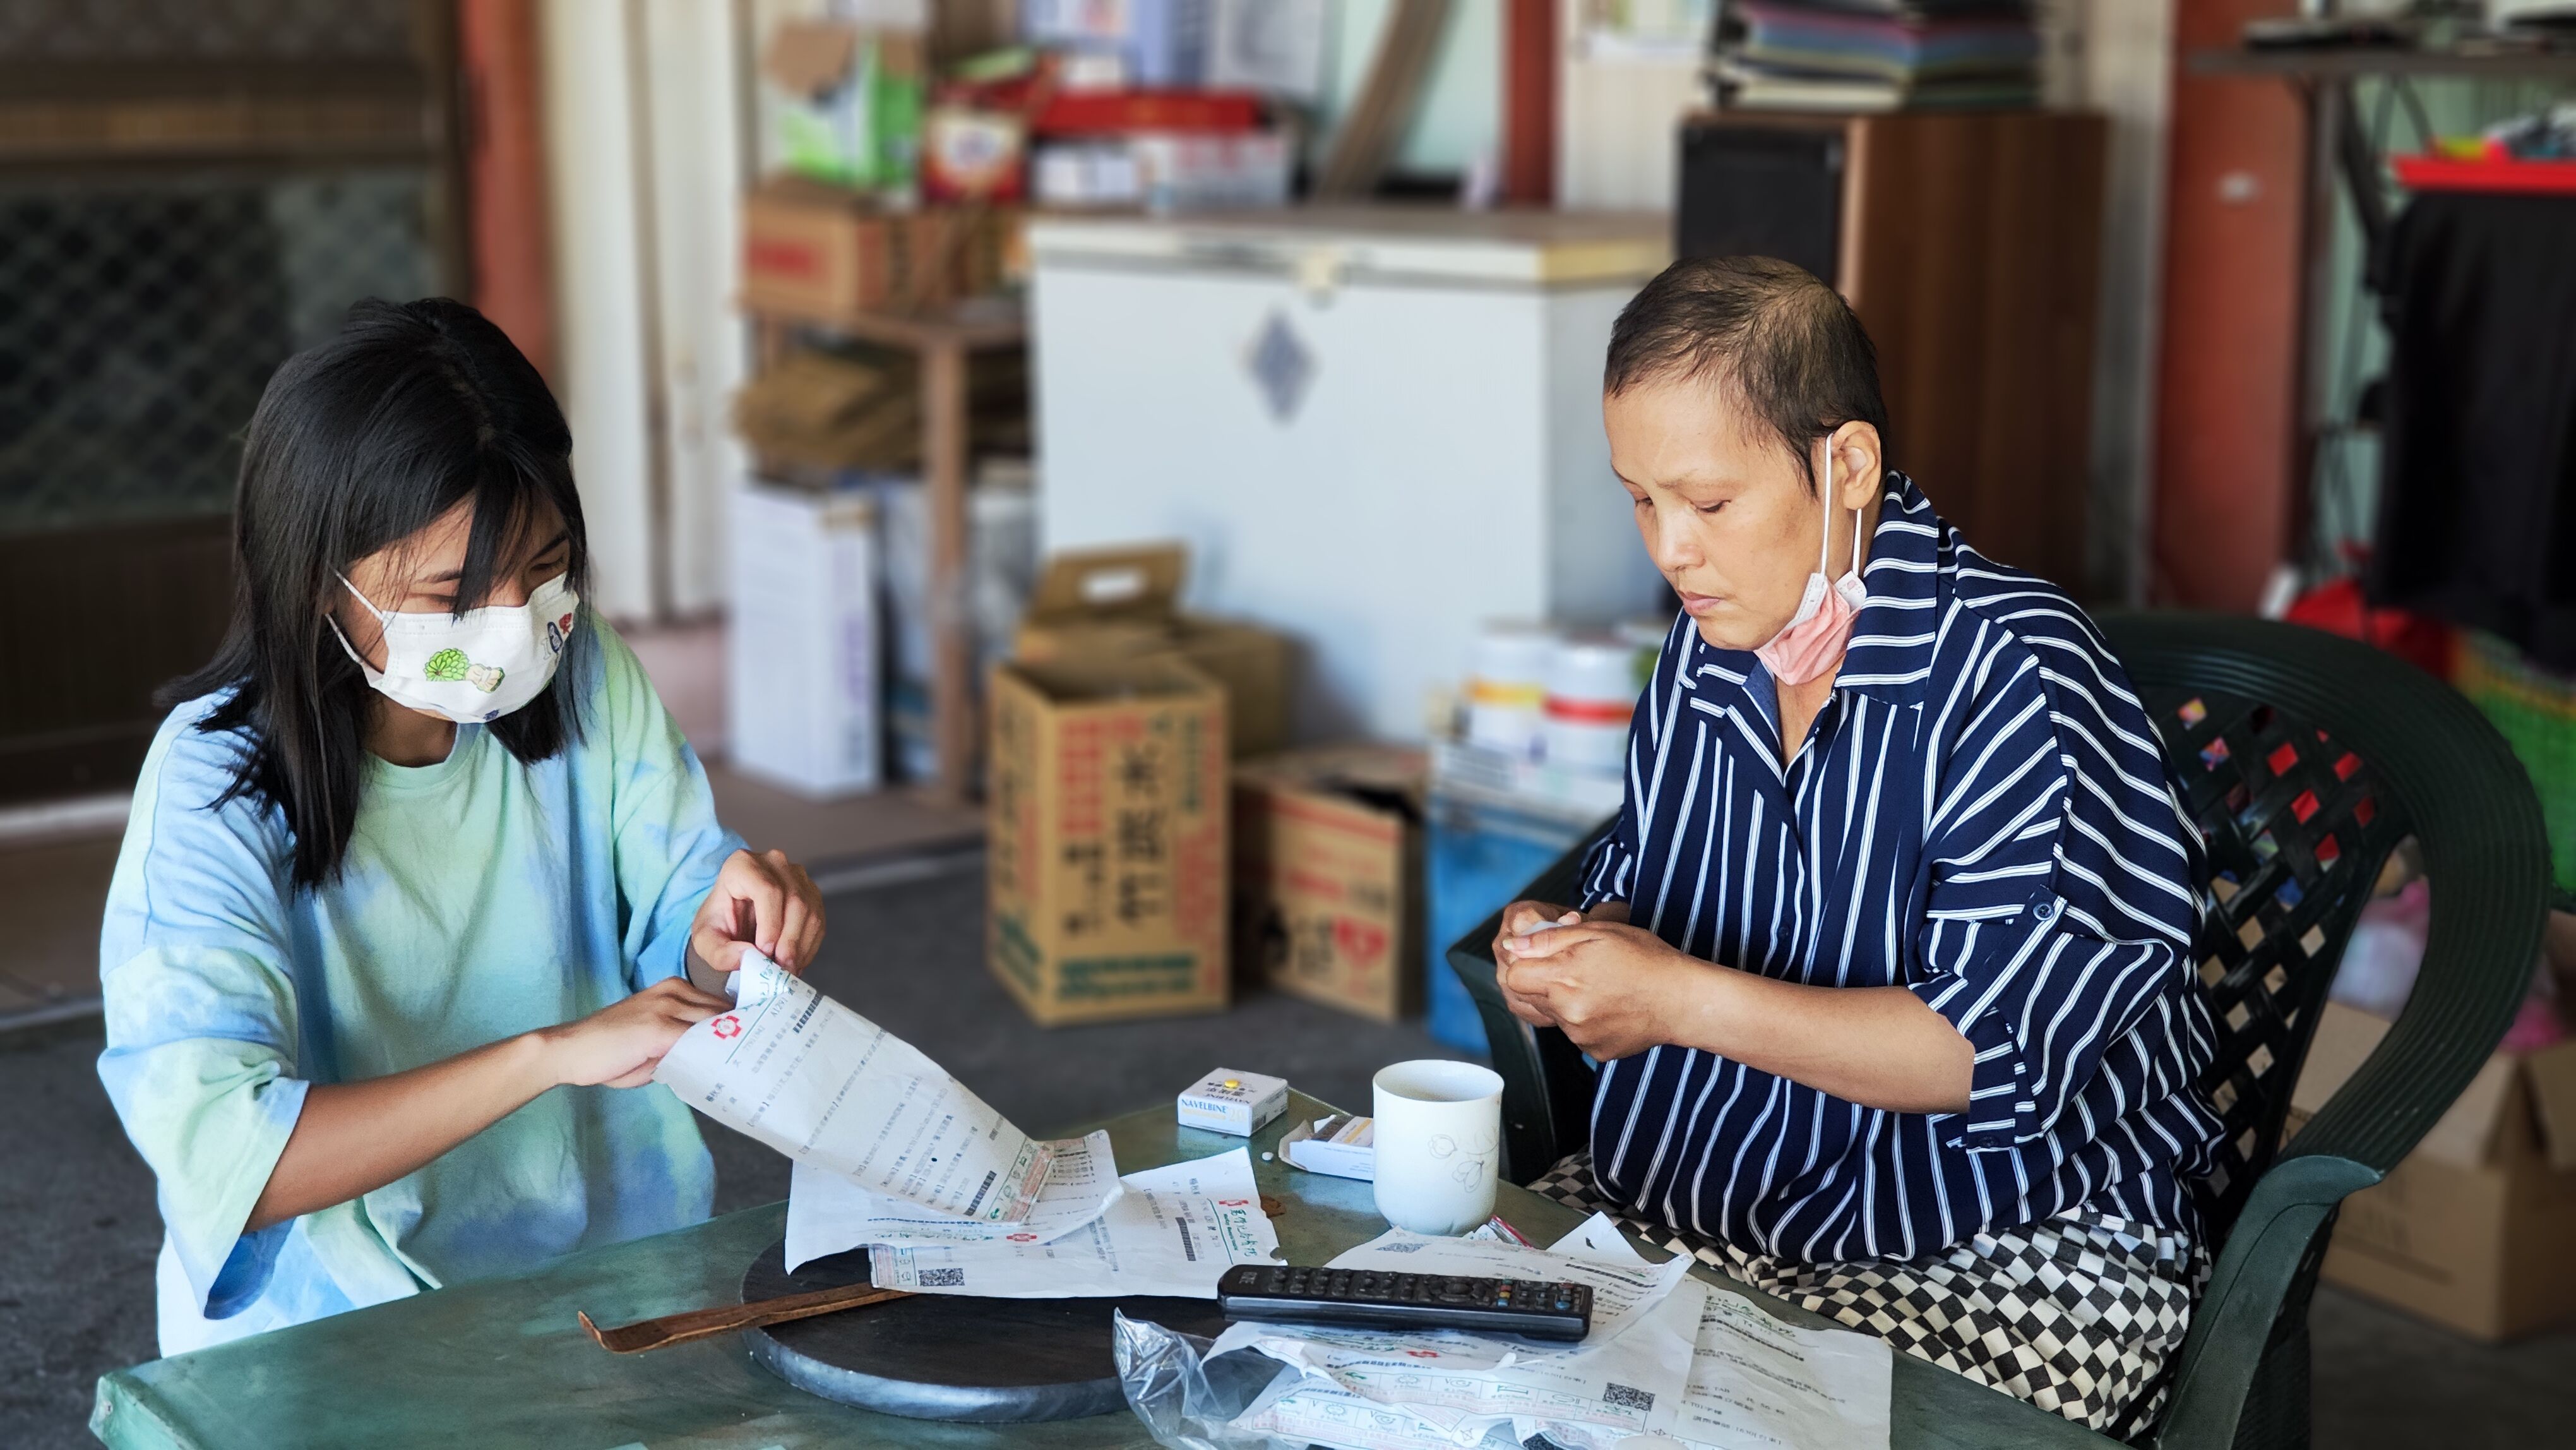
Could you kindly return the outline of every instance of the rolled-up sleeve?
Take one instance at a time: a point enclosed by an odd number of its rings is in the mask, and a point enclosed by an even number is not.
[[[1624,804],[1608,829],[1592,842],[1582,866],[1580,895],[1576,906],[1587,912],[1607,902],[1628,900],[1636,853],[1633,806]]]
[[[2054,688],[2047,658],[2027,649],[1995,666],[1963,710],[1964,722],[1935,793],[1928,840],[1930,875],[1919,957],[1924,973],[1908,987],[1957,1028],[1975,1052],[1968,1110],[1944,1119],[1943,1142],[1970,1151],[2009,1149],[2038,1140],[2097,1081],[2109,1052],[2133,1040],[2133,1029],[2189,972],[2189,948],[2199,911],[2197,838],[2182,821],[2154,744],[2100,712],[2089,693]]]
[[[290,880],[283,828],[243,801],[209,808],[226,783],[230,746],[183,724],[166,728],[143,769],[102,928],[102,988],[107,1044],[98,1064],[102,1082],[129,1138],[156,1175],[160,1212],[201,1313],[226,1318],[259,1297],[290,1224],[245,1235],[244,1228],[298,1120],[308,1084],[298,1074],[297,1001],[285,926]]]

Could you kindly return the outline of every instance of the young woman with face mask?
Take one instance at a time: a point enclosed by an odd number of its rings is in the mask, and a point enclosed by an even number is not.
[[[718,823],[702,769],[628,649],[582,602],[589,562],[566,425],[543,381],[499,330],[461,303],[358,304],[338,338],[281,366],[249,423],[237,500],[234,620],[216,660],[184,682],[143,766],[102,932],[107,1044],[99,1070],[128,1133],[156,1174],[166,1234],[157,1274],[162,1351],[181,1351],[703,1220],[710,1208],[713,1167],[689,1112],[668,1092],[637,1092],[678,1034],[728,1005],[716,989],[749,948],[801,970],[822,941],[823,913],[811,879],[777,852],[755,856]]]
[[[1883,456],[1888,425],[1869,341],[1838,295],[1786,262],[1735,258],[1679,262],[1632,301],[1613,329],[1603,407],[1612,460],[1648,551],[1683,605],[1633,722],[1623,811],[1592,853],[1579,906],[1515,902],[1494,945],[1506,998],[1525,1021],[1560,1028],[1601,1064],[1590,1144],[1537,1185],[1894,1345],[2100,1430],[2151,1417],[2205,1264],[2190,1188],[2220,1127],[2194,1085],[2211,1056],[2209,1017],[2189,955],[2207,869],[2143,708],[2089,619],[2052,585],[1984,559]]]

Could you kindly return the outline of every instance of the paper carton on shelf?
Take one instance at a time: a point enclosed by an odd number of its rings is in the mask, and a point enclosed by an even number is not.
[[[1022,663],[1082,665],[1161,657],[1183,661],[1212,677],[1226,693],[1231,753],[1238,758],[1273,753],[1285,745],[1293,655],[1287,637],[1250,623],[1212,619],[1184,612],[1177,606],[1187,571],[1187,553],[1178,543],[1060,553],[1047,560],[1017,637],[1014,658]]]
[[[735,769],[806,795],[828,797],[877,788],[883,756],[877,554],[877,511],[867,498],[746,479],[732,498],[730,538],[732,588],[726,655],[727,756]]]
[[[999,284],[1014,219],[1007,211],[986,208],[891,211],[863,192],[800,177],[782,176],[763,181],[744,201],[743,297],[753,307],[792,315],[830,317],[872,309],[901,309],[947,303],[989,292]]]
[[[908,196],[917,188],[926,64],[924,37],[914,30],[858,26],[838,19],[790,20],[774,27],[763,50],[761,70],[777,146],[790,170],[827,181]]]
[[[1286,992],[1379,1020],[1392,1021],[1419,1011],[1423,922],[1421,826],[1425,773],[1421,752],[1382,746],[1315,748],[1244,762],[1234,774],[1236,959],[1242,973]]]
[[[1226,700],[1216,682],[1179,660],[1160,658],[1000,666],[993,675],[988,820],[988,957],[993,969],[1036,1021],[1046,1026],[1220,1009],[1228,1003]]]
[[[2524,1053],[2498,1051],[2410,1155],[2380,1183],[2345,1199],[2322,1270],[2324,1279],[2489,1341],[2548,1326],[2576,1311],[2576,1040]],[[2290,1125],[2293,1132],[2324,1106],[2390,1030],[2389,1022],[2341,1003],[2328,1002],[2294,1094]]]

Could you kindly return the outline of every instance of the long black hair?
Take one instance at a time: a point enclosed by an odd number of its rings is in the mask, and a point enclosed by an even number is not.
[[[240,731],[250,743],[215,806],[240,798],[280,812],[294,840],[294,881],[310,888],[336,877],[354,828],[366,762],[365,735],[378,698],[325,621],[354,562],[416,533],[469,499],[473,520],[455,607],[459,615],[485,601],[497,571],[513,563],[550,506],[569,537],[569,584],[586,594],[588,557],[565,419],[539,373],[497,327],[462,302],[434,298],[398,304],[369,299],[354,305],[336,339],[287,360],[270,380],[247,430],[236,494],[234,603],[227,637],[207,666],[163,690],[163,707],[212,693],[224,695],[196,728],[211,733]],[[521,762],[550,758],[579,730],[569,683],[590,631],[578,627],[550,688],[535,701],[485,726]]]

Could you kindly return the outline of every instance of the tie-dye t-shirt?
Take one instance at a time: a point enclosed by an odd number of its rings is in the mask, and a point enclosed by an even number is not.
[[[297,1120],[308,1086],[378,1078],[593,1012],[684,968],[687,927],[737,838],[719,826],[702,768],[625,643],[593,620],[590,647],[570,656],[582,730],[556,757],[524,766],[482,727],[462,724],[446,761],[412,769],[370,758],[354,833],[338,879],[315,891],[292,884],[290,839],[280,813],[237,800],[209,809],[228,783],[241,739],[197,730],[213,698],[182,705],[161,728],[142,769],[104,920],[101,957],[107,1040],[99,1071],[127,1132],[155,1173],[166,1234],[158,1275],[162,1351],[173,1353],[704,1220],[711,1204],[713,1166],[689,1111],[665,1088],[555,1088],[408,1176],[352,1201],[250,1234],[243,1228]]]

